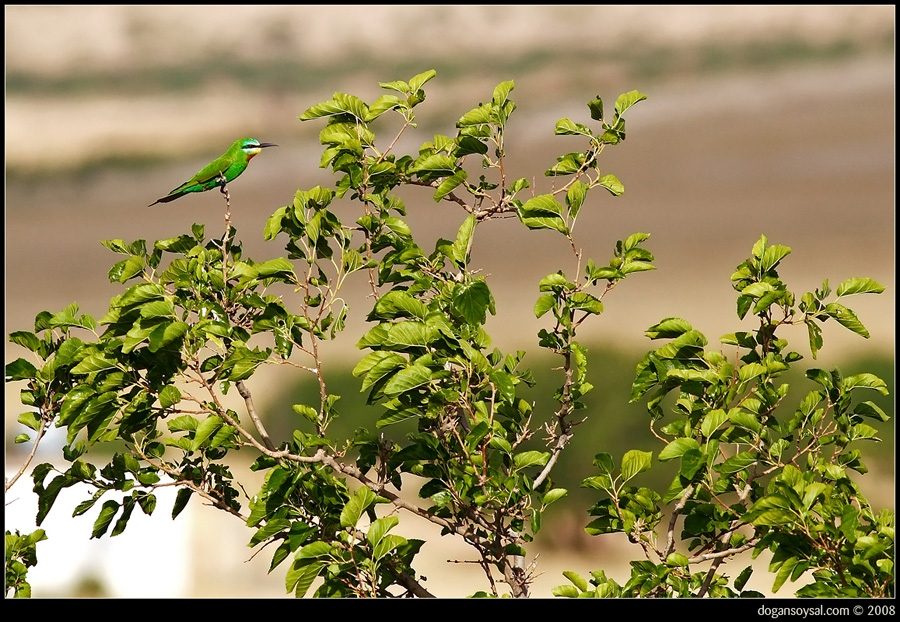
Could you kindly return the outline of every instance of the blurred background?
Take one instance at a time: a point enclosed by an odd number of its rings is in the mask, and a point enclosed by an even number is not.
[[[587,102],[599,94],[610,108],[618,95],[636,88],[649,97],[627,112],[627,141],[603,152],[604,164],[627,188],[621,197],[594,195],[579,217],[575,239],[599,265],[609,261],[616,241],[638,231],[648,232],[658,271],[634,276],[605,298],[605,313],[585,329],[593,385],[588,415],[560,469],[577,499],[572,512],[550,509],[534,550],[540,553],[536,596],[566,582],[560,571],[604,569],[620,582],[628,578],[627,560],[641,555],[613,537],[589,538],[582,532],[593,496],[577,489],[597,451],[610,451],[617,461],[627,448],[660,449],[650,437],[642,405],[627,403],[635,364],[654,345],[642,332],[665,317],[683,317],[715,343],[720,335],[751,327],[737,319],[729,277],[761,235],[793,249],[778,272],[796,295],[853,277],[874,277],[888,291],[847,301],[872,334],[868,341],[830,322],[818,360],[804,359],[796,381],[804,394],[803,365],[877,373],[893,391],[878,404],[894,414],[895,6],[368,6],[164,6],[5,6],[6,332],[33,329],[34,315],[72,304],[99,319],[121,287],[109,283],[105,274],[116,259],[99,241],[175,237],[201,222],[213,236],[223,227],[221,195],[209,192],[146,208],[245,135],[280,144],[257,158],[231,190],[233,220],[248,256],[260,261],[282,254],[281,244],[262,240],[264,221],[299,190],[334,181],[319,165],[318,122],[299,122],[296,116],[340,90],[373,102],[382,93],[377,84],[435,69],[438,76],[424,87],[429,98],[417,108],[419,130],[401,146],[411,153],[436,133],[454,136],[456,119],[490,97],[496,83],[514,79],[517,109],[508,128],[509,175],[533,179],[538,193],[552,188],[543,171],[577,145],[552,133],[561,116],[589,124]],[[284,566],[266,575],[271,553],[248,550],[249,531],[234,519],[194,503],[175,523],[167,517],[173,500],[161,495],[155,517],[135,514],[123,535],[89,542],[94,514],[69,518],[84,491],[66,490],[43,525],[50,539],[38,545],[38,564],[29,574],[35,596],[283,596]],[[488,275],[499,313],[486,327],[501,351],[524,349],[547,397],[559,381],[537,349],[537,332],[544,324],[532,314],[539,279],[554,270],[575,271],[570,251],[557,235],[528,231],[509,219],[479,227],[472,261]],[[348,372],[359,355],[353,344],[366,328],[362,301],[326,360],[334,393],[343,394],[341,426],[374,428],[376,413],[356,408],[364,401]],[[465,548],[445,538],[427,544],[419,556],[429,589],[442,596],[462,596],[484,588],[480,569],[446,561],[472,559]],[[288,405],[307,390],[292,374],[266,369],[250,386],[271,430],[288,436],[293,423]],[[408,197],[409,223],[421,247],[455,234],[464,215],[423,195]],[[876,458],[861,483],[875,508],[894,507],[894,421],[882,425],[884,443],[862,448]],[[26,476],[6,496],[5,527],[32,532],[36,504]],[[26,454],[11,441],[20,431],[18,385],[6,388],[6,473],[16,473]],[[437,532],[403,516],[397,533],[426,539]],[[60,441],[51,437],[43,443],[36,462],[58,460]],[[804,329],[784,334],[802,354],[808,351]],[[7,342],[6,362],[28,354]],[[756,590],[772,586],[761,565]]]

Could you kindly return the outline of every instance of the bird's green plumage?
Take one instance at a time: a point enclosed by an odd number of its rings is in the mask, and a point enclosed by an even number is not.
[[[247,168],[249,161],[265,147],[278,146],[272,143],[262,143],[254,138],[244,138],[235,141],[225,153],[202,169],[190,179],[150,205],[169,202],[190,193],[207,191],[224,185],[234,180]]]

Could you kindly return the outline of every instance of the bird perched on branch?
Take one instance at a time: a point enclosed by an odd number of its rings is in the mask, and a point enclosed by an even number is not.
[[[224,154],[210,163],[190,179],[150,205],[169,202],[190,193],[207,191],[217,187],[223,187],[243,173],[252,158],[261,152],[262,148],[278,146],[272,143],[262,143],[253,137],[236,140]]]

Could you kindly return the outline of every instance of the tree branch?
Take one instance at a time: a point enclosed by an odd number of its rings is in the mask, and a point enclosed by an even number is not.
[[[257,413],[252,400],[252,396],[242,380],[238,380],[236,384],[237,389],[242,398],[244,399],[248,414],[261,437],[266,447],[270,450],[275,450],[275,446],[272,442],[262,422]]]
[[[5,491],[9,491],[24,473],[34,458],[39,444],[50,425],[50,421],[43,417],[43,411],[41,411],[41,427],[37,432],[37,436],[32,446],[30,453],[16,474],[11,478],[5,480]]]

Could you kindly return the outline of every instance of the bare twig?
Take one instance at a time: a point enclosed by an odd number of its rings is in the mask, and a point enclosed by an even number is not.
[[[41,425],[28,456],[16,474],[11,478],[5,479],[5,491],[9,491],[14,486],[17,481],[24,473],[34,458],[38,447],[41,441],[50,425],[50,421],[41,416]]]
[[[257,413],[253,403],[251,394],[242,380],[236,382],[236,388],[243,399],[244,399],[248,414],[261,437],[266,447],[270,450],[275,450],[275,446],[272,442],[262,422]]]

